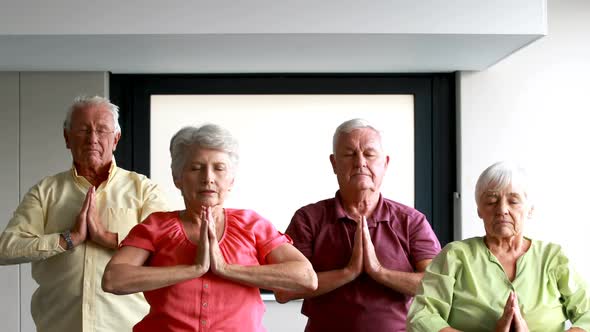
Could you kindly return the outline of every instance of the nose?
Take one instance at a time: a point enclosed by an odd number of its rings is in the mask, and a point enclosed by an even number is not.
[[[361,152],[357,154],[355,154],[354,159],[354,166],[360,168],[362,168],[366,166],[366,159]]]
[[[203,179],[203,183],[206,184],[212,183],[214,178],[214,173],[212,167],[205,167],[204,170]]]
[[[91,142],[95,142],[99,140],[99,135],[98,131],[94,130],[88,130],[86,134],[86,139]]]
[[[499,202],[498,201],[496,213],[499,215],[503,215],[508,213],[508,203],[506,200],[502,199]]]

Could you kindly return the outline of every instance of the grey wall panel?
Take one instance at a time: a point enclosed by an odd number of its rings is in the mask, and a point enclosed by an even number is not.
[[[27,72],[20,75],[21,79],[20,92],[21,97],[20,114],[21,122],[20,163],[20,184],[21,196],[27,192],[30,187],[46,176],[54,174],[69,168],[71,164],[71,155],[65,146],[62,129],[63,121],[67,108],[78,94],[108,96],[108,74],[104,72]],[[21,285],[21,332],[34,332],[35,328],[30,313],[30,298],[37,286],[31,277],[30,264],[21,265],[20,281]]]
[[[19,72],[0,72],[0,131],[3,135],[0,144],[0,229],[4,229],[19,201],[19,152],[18,148],[19,136]],[[0,319],[2,331],[13,332],[19,331],[19,266],[0,266]]]

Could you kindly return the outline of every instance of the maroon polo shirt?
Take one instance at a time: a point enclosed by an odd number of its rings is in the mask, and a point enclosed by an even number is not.
[[[405,321],[412,297],[397,292],[375,281],[364,272],[357,279],[323,295],[304,300],[301,312],[309,318],[305,332],[347,331],[354,332],[405,331]],[[400,271],[415,272],[416,262],[426,259],[432,259],[441,250],[439,242],[424,215],[416,210],[380,196],[375,212],[366,220],[379,262],[386,268]],[[351,258],[356,226],[356,222],[348,217],[341,203],[339,191],[336,197],[305,206],[296,211],[286,232],[293,240],[295,245],[311,262],[316,272],[329,271],[345,267]]]

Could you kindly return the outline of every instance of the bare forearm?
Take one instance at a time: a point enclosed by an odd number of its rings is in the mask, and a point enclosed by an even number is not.
[[[406,295],[414,296],[416,292],[420,282],[422,280],[424,273],[420,272],[405,272],[387,269],[382,267],[380,271],[373,274],[371,276],[374,280],[396,291]]]
[[[107,231],[101,236],[92,238],[92,241],[96,243],[105,248],[114,249],[118,247],[118,235],[119,234]]]
[[[567,332],[586,332],[585,330],[577,327],[573,327],[569,329],[568,328]]]
[[[232,265],[228,265],[221,276],[226,279],[251,286],[277,291],[282,291],[299,292],[312,290],[317,287],[317,278],[310,263],[303,261],[290,261],[277,264],[259,265],[252,266]]]
[[[285,303],[291,300],[305,298],[310,298],[325,294],[350,282],[358,276],[350,270],[345,268],[341,269],[322,272],[317,273],[318,282],[318,286],[315,290],[299,292],[275,291],[275,296],[278,302]]]
[[[175,284],[183,281],[200,277],[207,272],[205,269],[194,265],[182,265],[166,267],[158,267],[138,266],[123,263],[119,264],[109,264],[105,270],[102,281],[103,291],[119,295],[129,294],[157,289]]]

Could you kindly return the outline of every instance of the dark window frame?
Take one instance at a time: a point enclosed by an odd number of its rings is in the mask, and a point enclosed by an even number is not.
[[[456,191],[455,80],[454,73],[441,74],[259,74],[255,75],[237,74],[195,75],[163,74],[110,74],[110,99],[120,107],[120,122],[123,134],[115,154],[119,166],[150,176],[150,95],[159,94],[185,95],[192,94],[414,94],[415,154],[415,208],[426,215],[442,245],[453,240],[454,230],[453,213],[454,195]]]

